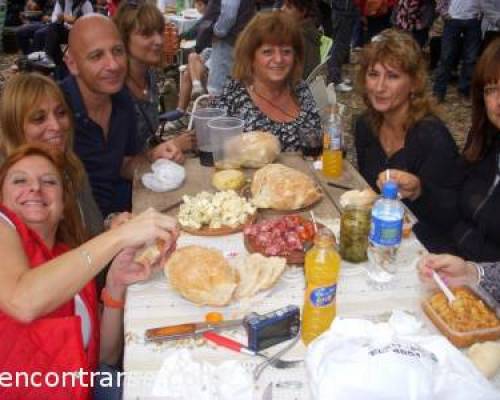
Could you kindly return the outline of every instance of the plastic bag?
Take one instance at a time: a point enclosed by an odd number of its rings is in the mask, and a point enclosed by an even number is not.
[[[153,172],[145,173],[142,177],[142,184],[149,189],[156,192],[163,192],[175,189],[182,185],[185,178],[185,168],[172,161],[164,159],[159,159],[152,164],[151,168]]]
[[[409,333],[417,329],[407,329],[412,323],[410,318],[399,318],[398,326],[387,323],[377,324],[364,320],[336,318],[329,329],[309,346],[306,358],[306,363],[313,400],[404,400],[428,400],[432,399],[447,400],[499,400],[500,394],[478,371],[468,359],[442,336],[420,336]]]

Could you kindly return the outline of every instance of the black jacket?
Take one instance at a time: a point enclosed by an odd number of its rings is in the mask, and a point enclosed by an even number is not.
[[[496,174],[500,174],[499,158],[500,150],[500,132],[496,132],[496,139],[491,148],[481,160],[467,166],[465,180],[460,193],[459,204],[461,217],[452,230],[452,234],[456,249],[456,254],[472,261],[500,261],[500,181],[494,186]]]
[[[406,136],[404,147],[390,157],[386,156],[378,138],[371,129],[366,116],[361,116],[357,121],[355,127],[355,141],[359,170],[362,175],[374,190],[378,191],[376,184],[379,173],[389,168],[404,170],[419,177],[422,185],[422,195],[414,201],[404,200],[405,205],[415,214],[419,221],[414,228],[414,232],[422,243],[429,251],[436,252],[449,251],[451,240],[449,236],[450,230],[459,218],[458,203],[458,193],[463,180],[463,165],[454,140],[444,123],[436,117],[428,116],[417,122],[408,132]]]

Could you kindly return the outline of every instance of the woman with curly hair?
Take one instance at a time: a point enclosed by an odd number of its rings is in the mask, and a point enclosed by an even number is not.
[[[449,131],[438,115],[426,87],[428,79],[425,62],[419,46],[410,35],[392,29],[375,36],[363,50],[358,80],[367,110],[356,122],[354,135],[358,164],[361,174],[374,189],[381,188],[387,179],[395,181],[398,185],[401,198],[408,208],[415,214],[419,221],[414,230],[421,242],[431,251],[447,251],[445,235],[458,217],[458,190],[463,178],[463,166],[455,143]]]
[[[302,79],[304,60],[304,45],[300,28],[291,16],[282,11],[258,13],[239,36],[235,48],[232,78],[226,82],[222,94],[213,101],[216,107],[224,109],[228,115],[241,118],[244,122],[244,131],[261,130],[271,132],[279,139],[283,151],[296,151],[300,148],[299,131],[302,130],[310,135],[321,135],[320,119],[314,99],[307,85]]]

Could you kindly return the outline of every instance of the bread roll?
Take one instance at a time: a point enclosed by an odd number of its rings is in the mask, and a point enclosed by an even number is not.
[[[317,185],[310,177],[303,173],[294,169],[285,166],[281,164],[270,164],[258,170],[254,175],[251,186],[252,200],[255,205],[260,208],[270,208],[280,210],[296,210],[310,205],[316,202],[322,195]]]
[[[216,250],[193,245],[184,247],[175,251],[167,261],[165,265],[165,273],[173,287],[177,290],[187,299],[198,305],[221,306],[227,305],[230,301],[237,285],[235,273],[224,257],[222,253]]]
[[[492,378],[496,373],[500,367],[500,343],[493,342],[489,341],[490,342],[477,343],[471,346],[467,354],[476,367],[481,371],[484,376],[488,378]]]
[[[351,190],[346,192],[341,195],[339,200],[342,208],[347,206],[364,207],[364,206],[369,207],[374,203],[377,198],[377,195],[372,189],[368,188],[363,190]]]
[[[142,249],[137,252],[134,258],[134,262],[141,264],[148,268],[149,268],[153,265],[159,261],[162,254],[165,246],[165,242],[161,239],[157,239],[153,244],[147,245]]]
[[[230,140],[227,144],[226,151],[230,159],[239,161],[240,165],[247,168],[259,168],[274,161],[280,153],[280,145],[279,140],[277,137],[270,133],[262,131],[254,131],[244,133]]]

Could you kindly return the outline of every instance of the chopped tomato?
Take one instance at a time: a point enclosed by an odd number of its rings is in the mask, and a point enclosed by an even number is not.
[[[304,226],[305,231],[307,239],[304,240],[311,240],[314,238],[315,232],[314,224],[310,221],[306,221],[303,226]]]

